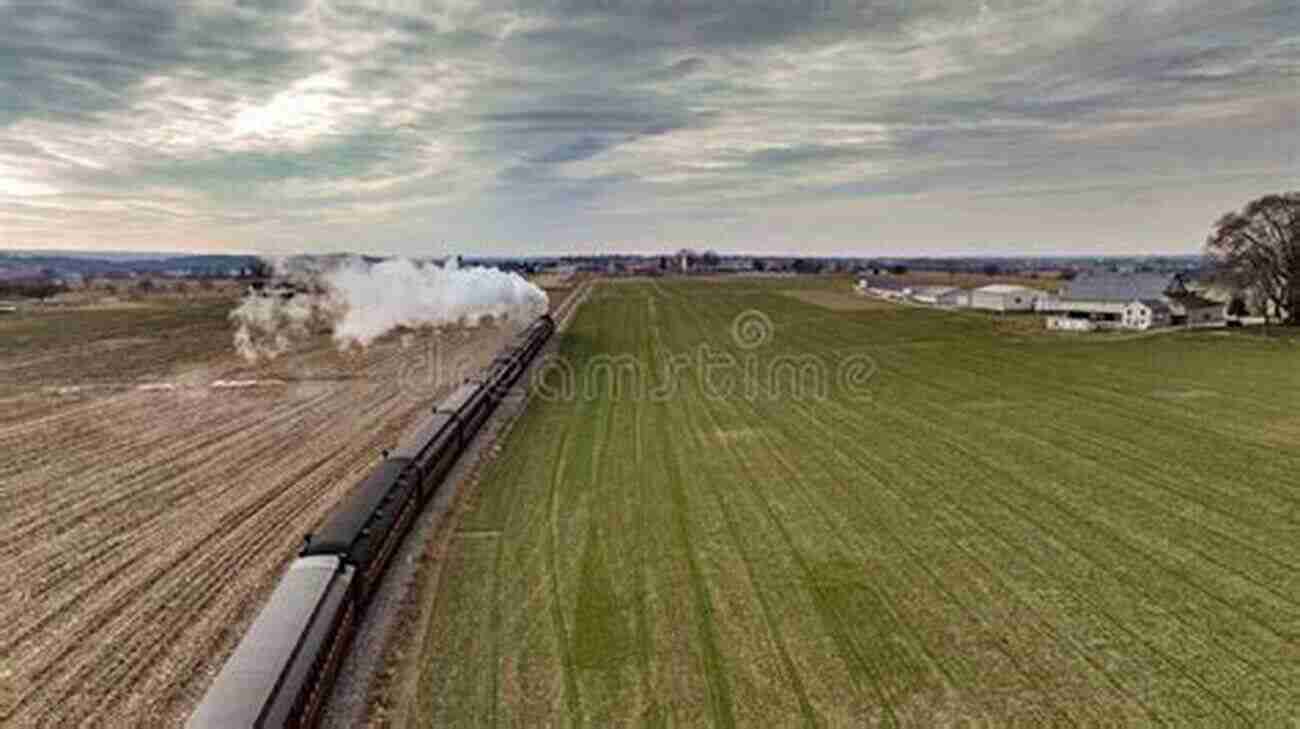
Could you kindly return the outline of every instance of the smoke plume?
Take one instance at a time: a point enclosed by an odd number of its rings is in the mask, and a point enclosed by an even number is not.
[[[546,293],[519,275],[485,267],[461,268],[453,258],[442,266],[399,258],[372,263],[356,257],[328,258],[299,257],[274,261],[277,278],[284,284],[259,292],[250,292],[230,316],[235,323],[234,347],[249,361],[274,358],[319,332],[330,331],[339,349],[365,345],[400,327],[474,327],[485,317],[522,326],[548,310]]]

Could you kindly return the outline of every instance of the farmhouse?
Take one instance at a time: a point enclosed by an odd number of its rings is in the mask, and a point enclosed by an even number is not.
[[[1039,302],[1038,310],[1049,314],[1047,328],[1085,330],[1119,328],[1140,330],[1179,325],[1214,325],[1223,321],[1225,306],[1188,291],[1181,276],[1157,274],[1100,274],[1081,278],[1069,283],[1060,296],[1047,298]]]
[[[1172,319],[1172,312],[1170,308],[1164,301],[1157,299],[1145,299],[1131,302],[1125,306],[1122,318],[1122,323],[1125,328],[1142,330],[1169,325]]]
[[[1002,284],[991,284],[970,291],[970,307],[980,309],[1003,312],[1014,311],[1034,311],[1036,301],[1043,295],[1041,291],[1021,286]]]

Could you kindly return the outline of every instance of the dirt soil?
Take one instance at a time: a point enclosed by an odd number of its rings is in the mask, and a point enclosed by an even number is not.
[[[324,337],[302,350],[262,366],[251,366],[233,355],[224,311],[187,311],[171,317],[154,310],[112,313],[112,320],[84,322],[69,312],[48,321],[7,322],[0,362],[0,592],[0,723],[4,727],[180,727],[264,601],[302,538],[456,379],[489,362],[508,334],[499,330],[392,336],[362,353],[339,354]]]

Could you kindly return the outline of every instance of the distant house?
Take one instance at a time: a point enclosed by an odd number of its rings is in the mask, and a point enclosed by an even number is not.
[[[1058,329],[1094,329],[1123,328],[1139,330],[1181,325],[1215,325],[1223,321],[1225,306],[1188,291],[1181,276],[1151,273],[1097,274],[1079,278],[1068,283],[1061,295],[1042,300],[1037,308],[1048,315],[1048,327]]]
[[[973,290],[970,294],[970,307],[999,312],[1026,311],[1033,311],[1037,301],[1042,294],[1039,290],[1021,286],[1005,284],[991,284]]]
[[[1171,308],[1161,299],[1144,299],[1130,302],[1125,306],[1122,317],[1122,323],[1125,328],[1143,330],[1171,325],[1173,314]]]

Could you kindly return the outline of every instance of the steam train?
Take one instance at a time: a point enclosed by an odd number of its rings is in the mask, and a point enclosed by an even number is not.
[[[517,336],[477,379],[468,380],[435,408],[430,419],[382,460],[343,500],[314,534],[307,536],[302,549],[186,724],[188,729],[306,729],[315,725],[359,620],[397,546],[474,435],[555,330],[551,315],[543,315]]]

